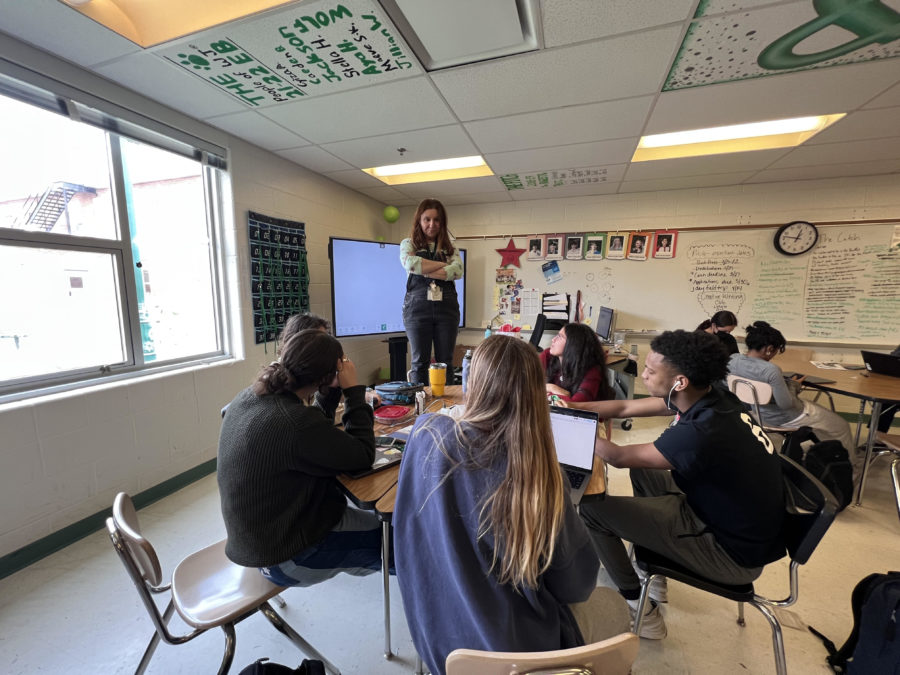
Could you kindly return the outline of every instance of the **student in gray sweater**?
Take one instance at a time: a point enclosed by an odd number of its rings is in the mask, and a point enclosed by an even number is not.
[[[286,340],[279,359],[263,369],[254,384],[241,392],[227,407],[220,435],[218,454],[218,479],[222,511],[228,537],[225,554],[236,564],[261,568],[264,575],[278,585],[310,585],[328,579],[342,571],[357,575],[369,574],[381,569],[381,526],[375,514],[349,507],[335,477],[342,472],[364,469],[373,463],[375,448],[372,408],[365,402],[365,387],[358,384],[355,368],[335,338],[320,330],[303,330]],[[339,386],[345,400],[342,430],[334,426],[334,397],[322,408],[310,404],[314,395]]]
[[[730,357],[728,369],[731,374],[753,380],[765,382],[772,386],[773,402],[759,406],[763,421],[767,425],[795,428],[806,425],[812,428],[819,440],[837,440],[845,447],[854,466],[854,476],[858,473],[862,460],[854,445],[849,423],[836,413],[798,397],[801,381],[786,381],[780,368],[770,360],[775,356],[785,351],[786,341],[782,333],[764,321],[757,321],[745,329],[746,333],[745,342],[748,349],[746,355],[734,354]]]

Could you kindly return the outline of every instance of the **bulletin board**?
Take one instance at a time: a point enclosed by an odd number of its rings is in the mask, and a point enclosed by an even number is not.
[[[309,311],[309,277],[305,241],[305,223],[270,217],[250,211],[248,215],[248,233],[250,257],[250,280],[255,344],[274,341],[291,315]]]
[[[820,239],[812,251],[792,258],[776,252],[773,243],[774,228],[703,231],[680,230],[674,258],[637,260],[558,260],[560,279],[549,285],[541,269],[543,261],[521,258],[521,268],[510,266],[525,287],[570,294],[573,300],[581,290],[585,319],[594,322],[601,305],[616,309],[616,329],[645,330],[692,329],[720,308],[735,312],[740,320],[739,331],[754,320],[766,320],[783,332],[788,340],[827,343],[858,343],[895,347],[900,340],[900,250],[896,247],[897,224],[850,224],[819,226]],[[469,280],[469,327],[479,328],[494,316],[494,280],[499,262],[498,239],[472,239],[458,242],[470,249]],[[524,327],[533,325],[536,317],[522,314],[513,322]],[[516,236],[516,245],[527,246],[529,235]]]

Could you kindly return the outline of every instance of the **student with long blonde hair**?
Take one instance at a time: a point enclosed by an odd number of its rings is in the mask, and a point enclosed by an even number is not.
[[[497,651],[536,651],[575,647],[629,630],[627,605],[612,589],[595,588],[599,564],[588,533],[571,504],[555,452],[544,388],[544,374],[536,352],[528,343],[496,335],[484,341],[474,352],[469,373],[465,411],[458,421],[441,414],[420,416],[410,435],[402,461],[394,515],[394,546],[396,567],[406,613],[416,648],[433,673],[443,673],[445,658],[455,648],[467,648]]]

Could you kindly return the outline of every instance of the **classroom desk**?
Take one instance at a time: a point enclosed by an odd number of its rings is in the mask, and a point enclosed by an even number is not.
[[[866,443],[865,457],[861,478],[857,487],[855,506],[860,505],[867,478],[877,431],[877,420],[885,403],[900,403],[900,378],[870,373],[865,370],[844,370],[818,369],[808,361],[802,359],[777,357],[772,361],[783,370],[824,377],[836,381],[828,384],[816,384],[804,382],[804,386],[832,393],[856,398],[860,401],[856,437],[855,443],[859,443],[866,403],[872,404],[871,416]]]

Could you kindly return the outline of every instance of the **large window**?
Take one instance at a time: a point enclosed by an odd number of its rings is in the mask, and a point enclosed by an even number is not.
[[[0,399],[111,376],[220,356],[225,353],[216,249],[221,171],[225,161],[185,142],[183,138],[167,138],[157,129],[143,131],[139,125],[67,97],[3,78],[0,82],[0,168]]]

